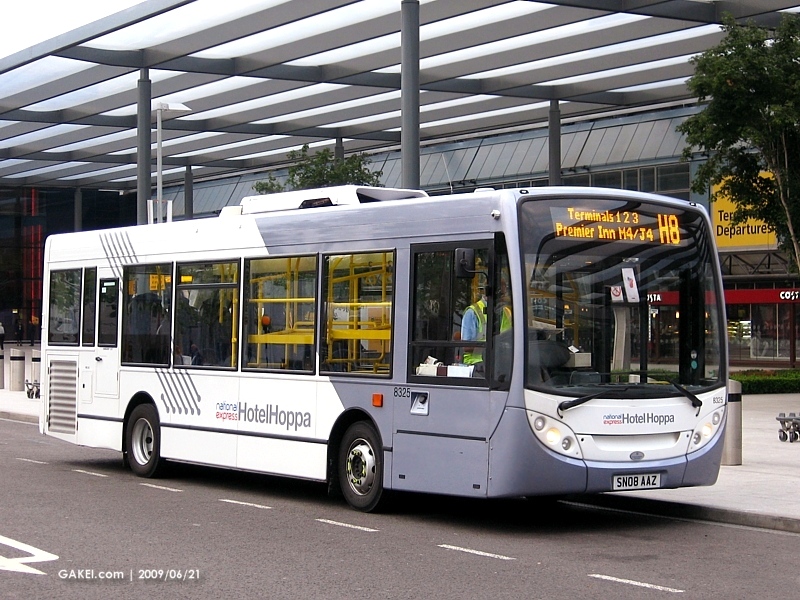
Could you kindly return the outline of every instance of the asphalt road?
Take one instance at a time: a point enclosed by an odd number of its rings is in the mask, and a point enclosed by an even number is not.
[[[325,485],[187,465],[172,465],[162,479],[142,480],[123,468],[119,453],[77,447],[39,434],[35,425],[0,420],[0,597],[33,599],[180,598],[288,598],[297,599],[380,598],[623,598],[721,598],[792,597],[800,585],[800,535],[649,516],[564,502],[541,505],[521,499],[489,502],[417,495],[399,495],[391,513],[366,515],[349,509],[341,499],[327,497]]]

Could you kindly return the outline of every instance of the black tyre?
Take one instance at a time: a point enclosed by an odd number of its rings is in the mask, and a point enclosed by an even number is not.
[[[339,449],[338,474],[341,491],[347,501],[353,508],[365,512],[375,511],[385,497],[383,486],[383,464],[382,447],[379,436],[371,424],[362,421],[353,424],[346,431]]]
[[[788,440],[788,436],[787,432],[783,430],[779,430],[778,435],[780,441],[785,442]]]
[[[131,469],[135,474],[141,477],[155,477],[160,469],[162,462],[160,455],[160,426],[156,407],[150,404],[143,404],[136,407],[131,413],[126,430],[126,453],[128,462]]]

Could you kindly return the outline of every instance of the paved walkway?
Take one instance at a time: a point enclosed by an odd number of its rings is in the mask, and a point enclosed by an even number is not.
[[[606,505],[612,507],[768,528],[800,533],[800,442],[792,443],[778,441],[779,422],[775,419],[779,412],[800,412],[800,395],[780,394],[776,395],[747,395],[742,398],[742,465],[723,465],[715,486],[606,494],[586,498],[587,503]],[[0,417],[37,423],[41,407],[40,400],[27,398],[25,391],[10,391],[10,350],[17,347],[6,343],[5,358],[5,388],[0,390]],[[32,373],[31,346],[22,347],[26,350],[26,378]]]

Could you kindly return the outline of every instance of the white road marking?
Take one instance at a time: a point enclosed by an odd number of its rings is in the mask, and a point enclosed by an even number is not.
[[[73,469],[73,472],[90,475],[97,477],[105,478],[109,476],[108,475],[95,472],[88,471],[79,469]]]
[[[371,528],[360,526],[350,524],[326,519],[321,519],[315,519],[319,522],[338,526],[348,528],[359,530],[367,532],[378,532],[379,530]]]
[[[261,509],[270,509],[273,507],[253,503],[238,501],[230,499],[219,499],[220,502],[224,502],[239,505],[258,508]]]
[[[37,464],[49,464],[48,462],[31,459],[23,458],[19,458],[18,456],[17,460]]]
[[[661,591],[673,593],[682,593],[686,590],[682,590],[633,580],[624,579],[600,574],[588,574],[589,577],[620,583]]]
[[[174,492],[181,492],[184,491],[180,489],[163,486],[147,483],[140,483],[140,485],[157,489]]]
[[[454,550],[458,551],[472,554],[480,556],[498,559],[503,560],[516,560],[516,558],[506,556],[498,554],[489,553],[472,549],[445,544],[440,544],[439,547],[446,549]]]
[[[45,573],[22,563],[40,562],[58,560],[58,556],[4,536],[0,536],[0,544],[9,546],[30,555],[11,559],[0,556],[0,570],[14,571],[23,573],[44,575]]]

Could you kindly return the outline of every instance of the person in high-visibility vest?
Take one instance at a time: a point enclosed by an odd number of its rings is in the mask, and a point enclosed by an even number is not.
[[[485,341],[486,337],[486,312],[487,302],[484,296],[466,309],[462,318],[461,329],[461,341]],[[471,348],[466,348],[462,359],[465,365],[476,365],[483,362],[483,354],[481,349],[473,347]]]
[[[500,319],[500,333],[510,330],[513,324],[511,308],[508,304],[501,306]]]

